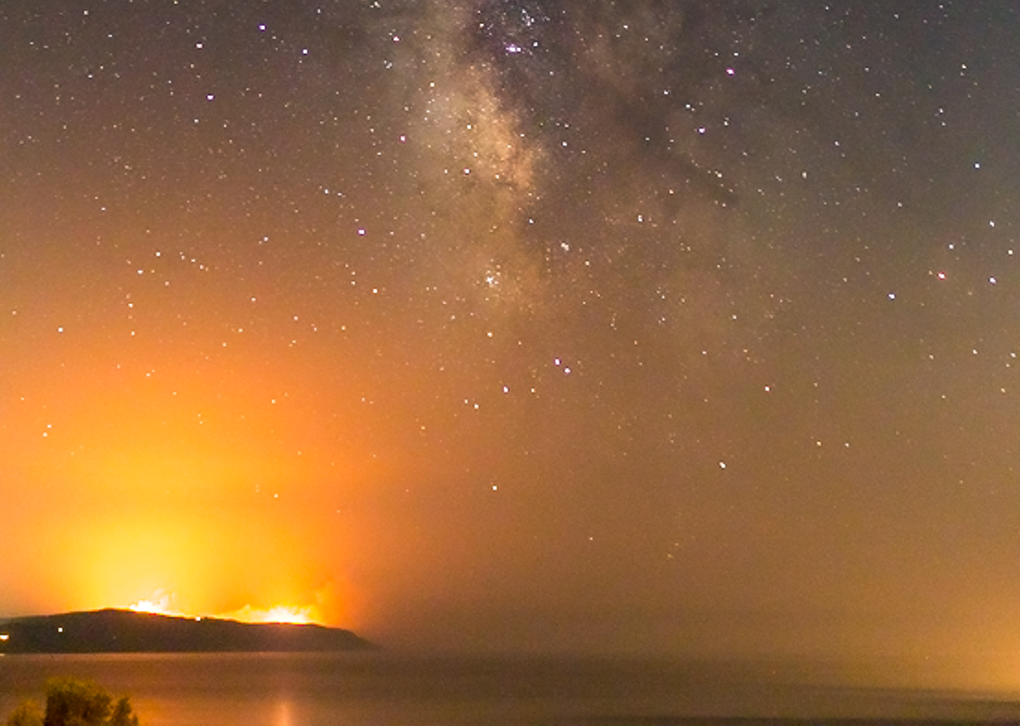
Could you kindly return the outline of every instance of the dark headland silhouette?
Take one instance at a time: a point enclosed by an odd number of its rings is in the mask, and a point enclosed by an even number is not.
[[[16,618],[0,621],[0,654],[183,652],[330,652],[377,649],[375,645],[346,630],[308,624],[251,624],[215,618],[190,618],[112,609]]]

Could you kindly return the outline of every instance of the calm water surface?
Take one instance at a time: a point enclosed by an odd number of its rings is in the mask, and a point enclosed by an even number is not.
[[[451,657],[429,658],[360,654],[195,654],[180,655],[0,656],[0,721],[25,697],[42,702],[43,685],[48,677],[66,675],[94,679],[116,695],[129,694],[144,726],[341,726],[407,724],[654,724],[685,723],[688,718],[879,718],[1020,719],[1020,704],[919,692],[885,691],[792,685],[765,673],[729,666],[638,660],[502,657]]]

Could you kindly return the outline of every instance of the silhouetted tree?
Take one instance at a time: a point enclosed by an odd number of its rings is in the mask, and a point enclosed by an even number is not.
[[[128,697],[124,696],[119,699],[115,704],[112,713],[108,722],[109,726],[139,726],[139,722],[137,717],[132,711]]]
[[[113,696],[91,681],[74,678],[54,678],[46,682],[46,711],[45,715],[35,702],[25,701],[7,717],[6,726],[139,726],[138,717],[132,712],[130,699],[125,695],[113,702]]]
[[[32,701],[24,701],[11,713],[6,722],[6,726],[43,726],[43,713],[38,704]]]
[[[47,696],[44,726],[102,726],[106,723],[112,709],[112,697],[102,688],[90,681],[67,678],[51,679],[47,684]]]
[[[114,698],[102,688],[91,681],[68,678],[57,678],[46,682],[46,707],[44,715],[34,702],[26,701],[19,705],[6,721],[6,726],[139,726],[138,717],[133,713],[128,697],[123,697],[114,702]]]

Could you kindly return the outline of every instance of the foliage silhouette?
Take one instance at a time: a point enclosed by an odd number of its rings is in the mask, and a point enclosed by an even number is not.
[[[116,700],[103,688],[91,681],[72,678],[56,678],[48,681],[46,688],[46,707],[44,715],[34,702],[27,701],[18,706],[6,722],[7,726],[139,726],[138,717],[133,713],[127,696]]]
[[[139,722],[137,717],[132,711],[128,697],[124,696],[117,700],[113,708],[112,713],[108,722],[108,726],[139,726]]]
[[[11,714],[6,721],[6,726],[43,726],[43,713],[39,706],[33,701],[23,701]]]

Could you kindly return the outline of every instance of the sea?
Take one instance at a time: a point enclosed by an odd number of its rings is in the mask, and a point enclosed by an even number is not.
[[[915,725],[926,722],[1020,722],[1020,701],[999,695],[928,690],[882,689],[799,682],[763,667],[737,664],[612,657],[410,655],[372,652],[326,654],[190,654],[0,655],[0,723],[24,699],[43,703],[46,679],[60,675],[94,680],[115,696],[128,695],[142,726],[347,726],[501,724],[715,724],[796,723],[878,723],[908,720]]]

